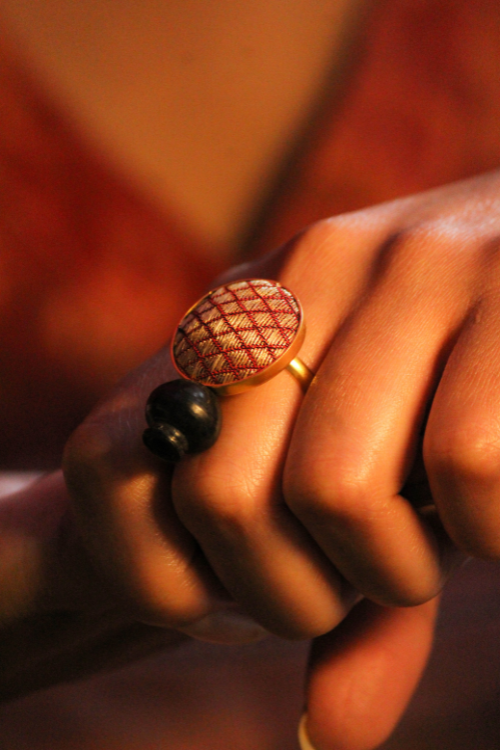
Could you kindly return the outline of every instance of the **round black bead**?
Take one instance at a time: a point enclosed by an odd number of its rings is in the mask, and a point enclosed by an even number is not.
[[[183,379],[179,379],[161,385],[151,393],[146,406],[146,417],[150,430],[160,429],[161,437],[146,430],[144,437],[145,444],[153,453],[171,461],[178,461],[186,453],[195,453],[204,451],[214,444],[220,432],[221,424],[221,411],[218,397],[209,387]],[[172,451],[161,451],[162,440],[165,446],[170,440],[173,444]],[[181,444],[179,433],[185,442]],[[155,448],[151,447],[150,443],[154,444]],[[170,456],[173,451],[175,457]]]
[[[186,455],[188,448],[188,444],[186,439],[180,431],[170,425],[155,425],[157,426],[147,428],[143,433],[143,441],[146,447],[155,455],[169,462],[176,462],[182,459]]]

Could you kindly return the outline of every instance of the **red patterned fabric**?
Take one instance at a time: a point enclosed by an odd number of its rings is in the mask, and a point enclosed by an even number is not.
[[[492,0],[380,0],[371,5],[364,32],[352,53],[350,70],[343,70],[342,84],[325,103],[320,116],[310,129],[301,153],[295,156],[282,179],[281,187],[250,250],[265,252],[279,245],[316,220],[432,188],[500,167],[500,1]]]
[[[64,441],[102,394],[111,388],[115,381],[165,343],[183,311],[204,291],[222,267],[211,247],[194,236],[179,217],[157,209],[110,167],[85,141],[31,79],[9,48],[0,40],[0,337],[0,466],[10,469],[58,466]]]
[[[301,320],[300,307],[291,293],[275,282],[263,280],[237,282],[220,287],[206,295],[181,321],[174,341],[173,350],[175,361],[181,373],[192,380],[214,386],[238,382],[258,374],[274,363],[287,351],[297,335]]]
[[[180,217],[162,214],[112,170],[51,103],[8,48],[0,47],[0,307],[1,463],[9,468],[57,466],[61,448],[69,432],[118,377],[161,345],[181,313],[221,269],[207,248],[186,230]],[[271,250],[314,220],[459,179],[500,165],[500,2],[494,0],[382,0],[371,4],[374,9],[345,69],[342,96],[332,96],[283,182],[283,190],[268,207],[252,252]]]
[[[161,215],[120,179],[79,138],[10,56],[0,51],[0,247],[0,371],[2,432],[0,450],[4,467],[45,466],[55,462],[67,433],[116,377],[160,343],[165,334],[218,269],[204,257],[203,244],[195,241],[170,218]],[[267,221],[252,249],[270,250],[313,220],[434,186],[500,166],[500,3],[496,0],[379,0],[362,41],[351,51],[355,69],[346,71],[342,99],[333,99],[286,178],[279,197],[267,211]],[[289,643],[272,640],[240,651],[195,643],[196,653],[169,652],[162,661],[150,660],[112,674],[43,692],[4,706],[0,719],[2,746],[19,750],[96,750],[142,750],[146,747],[295,747],[295,722],[301,707],[305,654],[292,662]],[[500,631],[492,615],[500,586],[497,566],[466,566],[447,589],[448,614],[441,618],[433,657],[422,687],[389,747],[469,747],[498,747],[499,721],[495,648]],[[485,621],[484,638],[477,638],[481,621]]]

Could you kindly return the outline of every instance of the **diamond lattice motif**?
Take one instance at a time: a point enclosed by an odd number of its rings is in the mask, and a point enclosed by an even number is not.
[[[179,371],[189,379],[211,386],[220,386],[238,382],[257,375],[277,361],[289,349],[299,330],[301,314],[299,305],[291,293],[276,282],[266,280],[237,281],[215,289],[203,298],[183,319],[179,325],[172,347],[173,356]]]

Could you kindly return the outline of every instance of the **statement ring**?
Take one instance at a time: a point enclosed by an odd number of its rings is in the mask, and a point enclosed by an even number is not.
[[[172,360],[182,379],[163,384],[152,392],[146,406],[146,417],[149,427],[143,434],[144,443],[155,454],[169,461],[179,461],[185,454],[200,452],[214,444],[220,431],[221,415],[217,395],[227,396],[241,393],[265,382],[286,368],[306,391],[314,374],[297,356],[305,337],[305,325],[301,306],[295,295],[276,281],[252,279],[233,282],[218,287],[207,294],[188,310],[179,324],[171,346]]]

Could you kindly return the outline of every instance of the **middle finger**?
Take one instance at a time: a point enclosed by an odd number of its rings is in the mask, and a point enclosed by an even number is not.
[[[289,373],[283,372],[263,386],[241,395],[223,399],[224,425],[217,443],[206,453],[188,459],[177,467],[173,478],[172,495],[177,514],[199,543],[217,575],[236,600],[265,627],[275,633],[291,637],[317,635],[334,627],[353,603],[353,592],[300,521],[285,504],[282,491],[282,474],[293,424],[303,399],[299,386]],[[327,284],[320,285],[315,275],[304,271],[314,267],[314,253],[324,252],[324,244],[332,240],[332,227],[325,222],[299,240],[289,263],[284,252],[279,279],[298,295],[305,309],[308,332],[300,356],[312,369],[316,369],[326,346],[343,316],[364,283],[364,271],[369,248],[364,232],[336,232],[337,262],[329,271]],[[301,253],[308,256],[306,268],[300,261]],[[265,277],[270,270],[260,268],[259,273]]]

